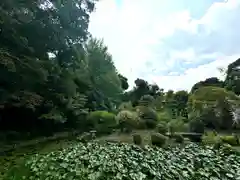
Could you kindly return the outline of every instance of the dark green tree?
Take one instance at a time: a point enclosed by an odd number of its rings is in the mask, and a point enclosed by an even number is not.
[[[198,89],[201,87],[208,86],[222,87],[224,86],[224,82],[220,80],[216,77],[210,77],[212,78],[207,78],[206,80],[198,82],[195,84],[193,86],[191,90],[191,93],[193,93]]]
[[[227,69],[225,83],[224,81],[225,85],[225,86],[227,89],[232,91],[238,95],[240,95],[240,69],[238,68],[240,65],[240,59],[237,60],[233,62],[234,63],[229,64]]]

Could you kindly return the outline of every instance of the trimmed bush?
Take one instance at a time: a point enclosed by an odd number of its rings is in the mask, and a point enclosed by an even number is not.
[[[222,146],[222,151],[226,154],[231,154],[231,153],[233,150],[232,146],[229,144],[223,143],[225,144],[222,144],[221,148]]]
[[[140,120],[136,112],[134,112],[125,110],[120,112],[119,112],[117,116],[116,115],[116,119],[119,123],[119,126],[122,132],[127,131],[127,132],[131,132],[133,129],[137,129],[143,124],[140,124]]]
[[[186,125],[182,119],[173,119],[175,120],[171,120],[168,124],[169,131],[172,133],[177,132],[187,132],[189,128]]]
[[[195,117],[192,119],[191,120],[189,124],[189,128],[190,132],[200,133],[204,133],[204,128],[205,126],[203,122],[200,117]]]
[[[205,125],[210,128],[216,129],[220,128],[225,129],[231,129],[233,124],[233,111],[235,108],[235,106],[239,104],[239,98],[237,95],[230,91],[226,90],[226,88],[223,88],[211,86],[203,86],[190,95],[188,103],[188,111],[189,113],[194,112],[199,112],[196,115],[201,117]]]
[[[123,104],[122,102],[118,108],[119,111],[127,110],[130,111],[134,109],[131,102],[123,102]]]
[[[220,137],[221,136],[218,136],[216,132],[212,131],[210,132],[206,132],[202,137],[202,143],[205,145],[212,145],[217,148],[219,148],[222,143],[222,141]]]
[[[169,112],[165,111],[161,111],[163,112],[158,112],[158,118],[159,122],[169,122],[173,119],[172,118]]]
[[[230,136],[221,136],[221,139],[223,142],[233,146],[235,146],[239,145],[239,142],[237,137],[232,135]]]
[[[146,128],[150,129],[154,129],[156,127],[158,119],[158,115],[156,111],[153,108],[144,106],[138,106],[136,109],[137,112],[139,117],[140,117],[140,119],[144,121],[146,126]]]
[[[85,143],[93,139],[91,133],[88,133],[87,132],[83,133],[80,137],[76,138],[81,142]]]
[[[133,135],[133,140],[134,144],[139,145],[141,145],[142,141],[142,139],[140,135],[138,134],[133,134],[132,137]]]
[[[87,118],[88,122],[89,125],[90,123],[91,128],[97,131],[98,134],[106,134],[111,133],[113,129],[117,127],[118,123],[116,119],[114,114],[106,111],[96,111],[89,113],[89,114]]]
[[[179,143],[183,143],[184,141],[184,137],[182,135],[178,134],[174,134],[173,137],[175,140],[175,142]]]
[[[160,123],[158,123],[156,129],[157,132],[164,135],[166,134],[168,130],[167,125],[166,123],[162,122]]]
[[[151,141],[152,145],[158,146],[159,147],[163,147],[161,146],[165,145],[166,142],[168,138],[165,136],[159,133],[153,133],[155,134],[151,134]]]
[[[150,95],[144,95],[140,98],[139,103],[139,105],[142,106],[152,106],[154,101],[154,97]]]

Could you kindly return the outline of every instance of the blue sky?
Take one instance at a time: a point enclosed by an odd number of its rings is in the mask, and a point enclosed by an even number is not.
[[[96,10],[91,16],[89,30],[96,38],[103,38],[105,43],[108,47],[118,70],[129,79],[131,86],[136,78],[143,78],[151,82],[157,83],[161,88],[177,90],[189,90],[194,83],[209,77],[215,76],[223,78],[218,69],[220,67],[225,67],[230,63],[240,57],[240,50],[238,43],[240,40],[240,24],[238,23],[240,15],[240,0],[140,0],[102,0],[97,3]]]

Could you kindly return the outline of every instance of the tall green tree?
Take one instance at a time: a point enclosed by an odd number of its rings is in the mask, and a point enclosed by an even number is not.
[[[207,86],[208,87],[202,87],[197,90],[189,97],[188,106],[188,110],[190,117],[190,119],[197,117],[201,117],[206,126],[213,128],[217,128],[230,129],[232,128],[234,122],[233,113],[239,108],[239,104],[240,100],[239,97],[234,94],[234,93],[223,88]]]
[[[220,80],[216,77],[211,77],[209,78],[208,78],[203,81],[198,82],[195,84],[193,86],[191,90],[191,93],[193,93],[198,89],[205,86],[211,86],[220,87],[224,87],[224,82]]]
[[[177,111],[177,115],[180,116],[187,117],[187,108],[188,96],[189,96],[187,91],[181,90],[183,91],[178,91],[174,93],[174,97],[173,98],[175,102]]]
[[[89,35],[88,31],[89,15],[94,9],[95,1],[89,0],[71,0],[67,1],[45,0],[30,1],[6,0],[0,1],[0,27],[1,31],[0,40],[0,82],[1,86],[0,91],[0,109],[2,116],[3,123],[17,127],[17,123],[22,127],[30,124],[34,125],[33,121],[27,121],[34,119],[47,119],[73,121],[78,119],[79,112],[83,109],[85,100],[84,94],[89,88],[89,82],[78,75],[79,71],[83,72],[84,68],[78,65],[83,65],[82,60],[84,56],[83,44],[87,39]],[[18,118],[25,119],[24,122],[13,120]],[[43,121],[34,121],[36,123]]]
[[[230,64],[229,64],[227,69],[225,82],[225,86],[227,89],[232,91],[238,95],[240,95],[240,68],[239,70],[240,63],[240,59],[237,59],[237,60]]]
[[[102,40],[98,40],[94,38],[91,38],[86,45],[86,56],[87,68],[92,84],[94,88],[90,94],[89,103],[96,102],[92,107],[88,107],[93,110],[99,109],[110,109],[114,106],[120,103],[122,94],[123,93],[122,82],[120,78],[116,68],[113,62],[111,54],[108,51],[107,47]],[[100,107],[93,107],[98,105],[99,103]]]

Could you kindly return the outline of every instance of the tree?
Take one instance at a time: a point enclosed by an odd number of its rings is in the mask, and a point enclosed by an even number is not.
[[[112,60],[112,58],[102,40],[98,40],[92,37],[86,44],[86,57],[85,57],[87,65],[86,64],[87,69],[87,73],[89,74],[92,84],[93,90],[89,93],[88,106],[91,110],[110,110],[114,106],[119,104],[121,100],[121,96],[123,92],[122,86],[122,82]],[[91,102],[95,102],[100,106],[93,107]]]
[[[198,82],[199,83],[194,84],[191,90],[191,93],[193,93],[198,89],[201,87],[205,86],[209,86],[222,87],[224,86],[224,82],[220,80],[216,77],[210,77],[212,78],[207,78],[206,80]]]
[[[232,91],[238,95],[240,95],[240,71],[239,67],[240,63],[240,59],[237,60],[232,63],[228,65],[225,81],[225,86],[227,89]]]
[[[187,117],[187,111],[186,111],[188,99],[188,92],[186,91],[182,91],[184,90],[175,92],[174,96],[173,98],[176,104],[177,114],[179,116]]]
[[[129,88],[128,79],[122,75],[120,74],[118,74],[118,76],[121,82],[122,88],[123,90],[127,90]]]
[[[1,76],[0,80],[1,86],[0,93],[0,110],[2,115],[1,128],[28,128],[35,133],[35,128],[47,127],[46,123],[51,131],[50,124],[57,122],[64,122],[71,124],[70,122],[76,122],[81,118],[80,114],[84,113],[84,106],[86,99],[85,93],[90,87],[89,80],[77,74],[84,71],[85,67],[79,67],[83,65],[82,60],[84,53],[83,45],[89,35],[88,30],[89,16],[94,8],[95,1],[85,0],[81,1],[77,0],[61,1],[50,0],[24,1],[14,1],[3,0],[0,4],[0,27],[1,31],[0,42],[0,70]]]
[[[132,102],[133,106],[137,106],[141,97],[146,96],[144,95],[149,95],[153,97],[153,98],[157,98],[159,96],[163,94],[163,89],[160,89],[157,84],[149,84],[146,80],[138,78],[135,81],[135,87],[131,90],[125,93],[124,94],[124,101],[128,101],[130,100]]]
[[[232,92],[228,91],[225,88],[206,86],[208,87],[202,87],[197,90],[189,97],[188,106],[188,112],[191,118],[190,119],[194,117],[201,117],[206,126],[209,126],[213,128],[222,128],[227,129],[232,128],[233,122],[233,113],[239,106],[239,97],[237,96]]]

